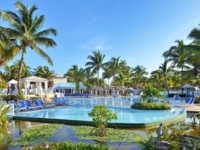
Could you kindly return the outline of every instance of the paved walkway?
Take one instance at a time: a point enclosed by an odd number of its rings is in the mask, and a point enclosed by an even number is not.
[[[186,110],[190,112],[200,112],[200,105],[193,107],[186,107]]]

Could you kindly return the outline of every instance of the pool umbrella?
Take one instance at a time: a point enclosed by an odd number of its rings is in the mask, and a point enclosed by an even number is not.
[[[193,86],[189,84],[186,84],[181,87],[181,88],[185,90],[190,89],[192,91],[196,90],[195,89],[194,86]]]
[[[134,89],[132,88],[128,88],[124,91],[127,93],[134,93]]]

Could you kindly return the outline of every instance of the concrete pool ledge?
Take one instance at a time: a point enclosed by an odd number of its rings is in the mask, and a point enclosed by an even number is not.
[[[108,127],[113,127],[117,126],[119,128],[149,128],[157,126],[161,123],[164,125],[167,125],[182,121],[183,120],[186,118],[186,113],[185,113],[178,116],[174,117],[170,119],[164,120],[159,121],[150,123],[110,123],[109,122]],[[13,116],[13,120],[27,121],[38,122],[55,123],[61,123],[69,125],[89,125],[94,126],[93,122],[91,121],[87,121],[69,120],[63,119],[45,118],[37,118],[29,117],[17,116]]]

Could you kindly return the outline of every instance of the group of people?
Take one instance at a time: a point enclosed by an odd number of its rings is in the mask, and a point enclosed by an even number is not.
[[[13,93],[15,89],[15,87],[13,86],[10,87],[9,85],[7,88],[7,95]]]

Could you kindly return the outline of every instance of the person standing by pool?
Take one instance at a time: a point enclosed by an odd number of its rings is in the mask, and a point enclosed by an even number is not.
[[[7,96],[10,92],[10,86],[8,86],[7,91]]]

